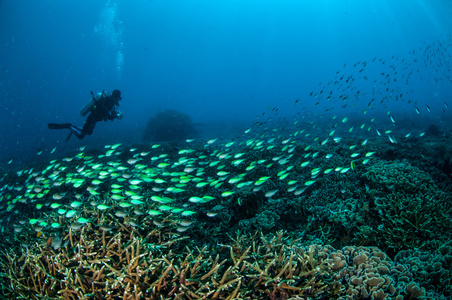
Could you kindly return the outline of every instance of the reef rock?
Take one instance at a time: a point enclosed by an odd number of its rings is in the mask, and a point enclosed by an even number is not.
[[[177,141],[186,139],[193,136],[196,132],[191,119],[188,115],[174,110],[166,110],[157,114],[153,117],[149,119],[147,126],[144,132],[143,139],[145,141]]]

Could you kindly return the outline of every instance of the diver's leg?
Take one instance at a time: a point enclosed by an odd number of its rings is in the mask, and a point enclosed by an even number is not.
[[[75,126],[71,126],[70,129],[72,134],[73,133],[78,139],[82,139],[87,135],[91,135],[95,126],[96,121],[91,120],[88,118],[86,122],[83,127],[83,128]]]
[[[86,123],[84,124],[82,132],[85,135],[92,135],[93,131],[95,127],[96,121],[93,119],[88,118]]]
[[[71,132],[66,141],[68,141],[72,134],[74,134],[78,139],[82,139],[87,135],[91,135],[95,126],[96,122],[96,121],[92,115],[89,115],[83,127],[83,128],[71,125],[69,128]]]
[[[71,126],[70,129],[71,130],[71,134],[74,134],[77,138],[82,139],[83,139],[85,135],[82,128],[75,126]],[[69,136],[68,139],[70,138]]]

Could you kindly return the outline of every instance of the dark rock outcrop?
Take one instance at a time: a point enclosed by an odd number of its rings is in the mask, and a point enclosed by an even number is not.
[[[192,137],[196,132],[191,119],[188,115],[174,110],[166,110],[157,114],[153,117],[149,119],[147,126],[144,132],[143,139],[145,141],[177,141],[186,139]]]

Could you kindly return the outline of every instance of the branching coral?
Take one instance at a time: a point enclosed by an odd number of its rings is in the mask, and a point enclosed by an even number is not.
[[[371,204],[370,219],[374,219],[376,225],[371,234],[382,237],[377,245],[381,247],[390,247],[393,251],[417,247],[424,249],[434,249],[451,237],[447,228],[451,228],[451,222],[449,217],[451,196],[438,189],[430,175],[406,163],[391,163],[380,161],[371,166],[365,176],[369,180]]]
[[[145,237],[132,230],[111,235],[104,232],[99,236],[88,227],[84,227],[77,236],[67,237],[73,240],[63,248],[56,250],[51,249],[50,243],[38,244],[22,251],[20,255],[12,252],[4,253],[2,267],[8,270],[9,287],[3,287],[10,296],[16,295],[25,298],[36,299],[61,297],[65,299],[117,299],[159,299],[173,297],[177,299],[215,298],[230,299],[247,296],[252,297],[265,296],[270,299],[302,294],[314,296],[334,294],[340,290],[340,283],[332,278],[329,272],[328,256],[331,249],[313,245],[306,249],[287,245],[282,233],[270,240],[262,236],[258,239],[243,238],[239,235],[231,246],[222,245],[216,254],[204,247],[188,247],[182,252],[173,251],[184,239],[154,231]],[[148,239],[160,237],[160,252],[152,252]]]

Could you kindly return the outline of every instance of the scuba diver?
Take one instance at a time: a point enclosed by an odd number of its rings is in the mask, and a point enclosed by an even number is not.
[[[53,123],[48,124],[48,129],[70,129],[70,133],[66,139],[66,143],[73,134],[79,139],[83,139],[87,135],[92,135],[96,122],[118,119],[122,119],[123,115],[117,108],[119,107],[119,100],[121,100],[121,92],[115,88],[111,95],[104,91],[95,95],[91,91],[92,100],[81,109],[80,114],[84,116],[89,113],[83,128],[75,126],[70,123],[57,124]]]

